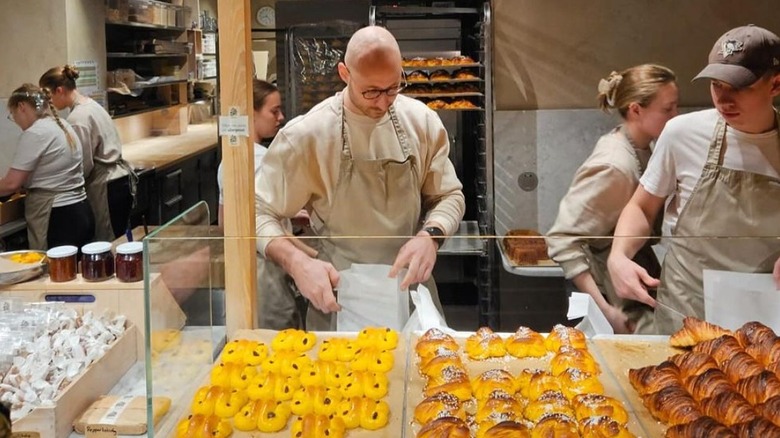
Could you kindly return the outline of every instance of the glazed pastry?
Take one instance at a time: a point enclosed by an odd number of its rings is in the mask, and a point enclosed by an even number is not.
[[[588,417],[580,420],[580,432],[582,438],[602,438],[606,437],[613,438],[634,438],[635,436],[626,428],[625,424],[622,424],[607,416],[597,416],[593,417]]]
[[[426,64],[426,58],[422,57],[415,57],[405,61],[403,64],[404,67],[416,67],[425,66]]]
[[[190,415],[185,419],[181,420],[177,425],[176,432],[176,438],[226,438],[232,435],[233,430],[229,421],[218,417],[214,415],[207,416],[194,414],[196,415]]]
[[[537,400],[545,391],[562,391],[562,381],[546,372],[538,370],[523,370],[518,377],[517,385],[522,396],[532,400]]]
[[[230,387],[237,389],[246,389],[250,382],[258,373],[258,368],[254,366],[245,366],[240,373],[232,373],[230,377]]]
[[[623,405],[619,400],[604,395],[596,394],[582,394],[575,397],[572,401],[577,419],[581,421],[585,418],[603,416],[609,417],[623,425],[627,424],[628,420],[628,414]]]
[[[264,371],[276,373],[281,373],[283,368],[289,369],[291,362],[302,355],[292,350],[285,350],[283,351],[277,351],[268,356],[262,363],[260,367]],[[306,356],[304,353],[302,356]]]
[[[472,393],[477,400],[485,399],[495,390],[500,390],[512,394],[516,392],[515,380],[511,373],[500,369],[493,369],[484,372],[479,376],[474,379],[471,383]]]
[[[267,345],[263,343],[256,343],[257,345],[250,349],[245,349],[242,356],[243,362],[244,364],[254,366],[260,365],[269,355],[269,350]]]
[[[439,69],[441,70],[436,70],[431,73],[429,78],[433,81],[445,81],[451,79],[449,72],[447,70]]]
[[[732,335],[731,331],[725,329],[719,326],[697,318],[688,316],[683,319],[683,327],[679,330],[671,335],[669,339],[670,345],[674,347],[690,347],[702,342],[718,338],[724,335]]]
[[[415,347],[415,350],[418,356],[424,361],[442,353],[442,349],[456,352],[459,350],[459,346],[453,338],[440,330],[433,327],[420,337]]]
[[[680,386],[680,377],[679,370],[673,362],[669,361],[665,361],[656,366],[649,366],[637,369],[629,369],[628,375],[629,381],[634,389],[641,395],[651,394],[670,386]]]
[[[557,376],[561,374],[569,368],[574,368],[587,373],[595,375],[600,374],[600,368],[591,354],[585,350],[574,348],[567,346],[562,346],[552,358],[550,364],[552,375]]]
[[[414,82],[426,82],[430,79],[429,78],[428,74],[424,71],[420,70],[416,70],[411,72],[407,75],[407,81],[411,83]]]
[[[226,388],[218,386],[205,386],[198,389],[193,398],[191,406],[191,410],[193,414],[207,416],[213,415],[217,400],[224,394],[230,394],[230,390]]]
[[[415,420],[420,424],[425,424],[438,418],[447,417],[454,417],[466,420],[466,415],[465,410],[463,405],[458,398],[453,395],[442,392],[426,398],[415,407],[414,416]],[[476,417],[479,418],[479,412]]]
[[[337,361],[340,348],[345,345],[349,342],[346,338],[332,338],[330,339],[326,339],[321,342],[318,349],[317,358],[323,361]]]
[[[452,77],[458,79],[471,79],[479,77],[470,69],[464,68],[456,70],[452,73]]]
[[[336,415],[340,417],[344,423],[346,429],[354,429],[360,427],[360,421],[363,410],[368,401],[369,400],[362,397],[352,397],[350,398],[343,398],[337,408]]]
[[[275,389],[277,386],[277,382],[283,379],[283,378],[280,374],[263,371],[252,378],[245,390],[249,400],[270,399],[274,397]]]
[[[298,418],[293,423],[291,429],[291,437],[310,438],[326,437],[331,438],[340,438],[344,436],[346,428],[342,419],[336,415],[331,418],[324,415],[310,414]]]
[[[687,377],[699,375],[710,369],[718,369],[718,366],[712,357],[706,354],[692,351],[688,351],[684,353],[675,355],[669,359],[680,369],[680,374]]]
[[[741,345],[745,348],[753,344],[761,343],[763,341],[767,339],[773,339],[777,336],[771,328],[757,321],[753,321],[746,323],[736,331],[735,336]]]
[[[502,390],[494,390],[486,399],[478,400],[477,411],[474,419],[479,424],[489,419],[493,414],[498,413],[512,414],[522,412],[525,408],[528,402],[524,399],[516,397]]]
[[[483,438],[530,438],[531,436],[530,430],[522,423],[514,421],[503,421],[493,426],[482,435]]]
[[[693,351],[711,355],[719,366],[738,352],[742,351],[742,348],[738,341],[733,336],[725,335],[720,337],[702,342],[697,344],[693,347]]]
[[[559,413],[575,419],[575,413],[573,408],[566,397],[561,392],[555,391],[547,391],[541,395],[535,400],[530,402],[523,411],[523,416],[532,422],[537,423],[543,416],[553,413]]]
[[[285,427],[291,414],[289,403],[268,399],[249,401],[233,418],[233,422],[236,429],[243,431],[248,431],[259,430],[264,433],[273,432],[277,432]]]
[[[579,438],[579,433],[577,424],[575,420],[567,415],[557,413],[553,413],[542,417],[532,430],[531,434],[532,438],[546,438],[550,437],[561,438]]]
[[[694,399],[679,385],[672,385],[664,388],[657,392],[642,396],[643,403],[647,407],[649,412],[657,419],[671,426],[690,422],[703,415]]]
[[[755,409],[745,400],[743,396],[736,392],[721,392],[712,397],[701,402],[701,408],[703,413],[728,426],[753,420],[759,416]]]
[[[220,362],[211,369],[210,376],[210,382],[212,385],[221,386],[227,388],[231,387],[231,381],[234,375],[240,376],[244,369],[244,365],[239,363],[228,363]]]
[[[397,331],[386,327],[366,327],[358,333],[357,340],[360,347],[373,347],[382,350],[393,350],[397,347],[399,340],[399,335]]]
[[[527,327],[520,326],[517,331],[508,338],[505,343],[507,352],[511,355],[518,358],[533,357],[544,357],[548,352],[545,346],[544,337],[537,332]]]
[[[441,375],[430,377],[424,391],[424,395],[427,397],[440,392],[446,392],[451,394],[463,401],[471,400],[472,394],[471,386],[468,375],[464,369],[454,367],[450,366],[443,369]]]
[[[220,362],[225,363],[244,363],[244,357],[247,352],[251,352],[259,343],[255,341],[240,339],[230,341],[226,344],[220,356]]]
[[[441,99],[434,99],[426,103],[427,106],[432,109],[443,109],[447,108],[448,104],[447,102]]]
[[[604,390],[597,376],[589,373],[583,372],[575,368],[569,368],[557,377],[562,380],[562,390],[565,396],[569,399],[573,399],[576,395],[589,393],[594,394],[602,394]]]
[[[312,386],[310,387],[302,387],[295,391],[292,397],[290,407],[293,414],[301,416],[312,413],[316,414],[329,415],[335,413],[342,398],[342,393],[336,388],[320,386]]]
[[[470,358],[476,360],[481,360],[493,357],[502,357],[506,355],[506,350],[504,342],[502,338],[487,327],[482,327],[474,334],[468,337],[465,344],[465,351]]]
[[[360,397],[364,396],[376,400],[380,399],[386,395],[388,391],[389,383],[385,374],[381,373],[376,373],[369,371],[351,371],[346,374],[339,388],[345,397]]]
[[[696,401],[700,401],[704,399],[709,398],[722,391],[735,391],[736,389],[723,372],[716,368],[710,369],[697,376],[692,376],[684,380],[684,387]]]
[[[550,352],[558,352],[562,346],[567,346],[584,350],[587,350],[587,342],[584,333],[575,328],[559,324],[554,326],[551,332],[550,332],[545,340],[545,345]]]
[[[417,434],[415,438],[470,438],[470,431],[468,426],[463,420],[452,417],[443,417],[430,422],[423,426]]]
[[[735,383],[743,378],[753,376],[762,372],[763,368],[761,364],[752,357],[743,351],[739,351],[729,358],[725,362],[720,364],[722,369],[729,380],[733,383]]]
[[[669,428],[666,433],[666,438],[737,438],[738,436],[729,428],[710,417],[703,416],[691,422],[674,426]]]
[[[389,422],[390,410],[389,406],[384,400],[367,400],[364,403],[361,415],[360,427],[372,431],[380,429],[386,426]]]
[[[481,422],[477,423],[476,434],[476,438],[481,438],[485,436],[488,431],[498,424],[509,421],[516,422],[526,422],[519,413],[509,412],[493,412],[482,420]],[[527,422],[527,426],[531,426],[534,424]]]
[[[438,355],[433,357],[420,365],[420,373],[425,376],[441,375],[441,370],[449,366],[465,369],[462,361],[458,353],[450,350],[444,350]]]
[[[366,370],[374,372],[380,372],[385,373],[390,371],[394,364],[394,357],[392,353],[388,351],[378,349],[374,347],[363,347],[356,351],[355,357],[350,364],[350,369],[357,371],[362,371]]]
[[[275,352],[286,351],[297,351],[302,352],[307,351],[313,347],[316,343],[316,336],[312,333],[308,333],[301,330],[293,329],[286,329],[279,332],[273,339],[271,343],[271,347]]]
[[[224,392],[217,398],[214,408],[214,414],[221,418],[231,418],[236,415],[239,411],[249,400],[249,399],[245,391],[236,389],[232,389]]]
[[[275,382],[274,393],[274,399],[281,401],[287,401],[291,400],[294,394],[300,387],[300,380],[294,376],[282,376]]]
[[[749,403],[754,405],[763,403],[773,397],[780,396],[780,382],[774,373],[765,370],[758,374],[744,378],[738,381],[736,385],[737,391],[744,396]]]
[[[769,420],[775,424],[775,425],[780,426],[780,397],[773,397],[764,403],[760,405],[756,406],[756,410],[765,418]]]

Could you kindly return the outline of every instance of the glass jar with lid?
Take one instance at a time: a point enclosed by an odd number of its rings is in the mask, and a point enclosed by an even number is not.
[[[104,281],[110,278],[114,275],[114,258],[111,249],[111,242],[94,242],[86,245],[81,248],[82,255],[81,266],[82,276],[84,280],[93,282]]]
[[[77,275],[77,258],[78,248],[74,246],[67,245],[50,248],[46,253],[48,260],[50,281],[54,282],[66,282],[75,279]]]
[[[115,263],[116,267],[116,274],[119,281],[124,282],[135,282],[143,280],[143,246],[142,242],[129,242],[117,246],[116,250],[117,254]]]

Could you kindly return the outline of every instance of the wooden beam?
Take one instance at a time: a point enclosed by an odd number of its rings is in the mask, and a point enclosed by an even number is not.
[[[219,0],[217,4],[219,56],[219,91],[221,117],[231,114],[248,117],[249,136],[221,136],[223,175],[225,252],[226,322],[228,338],[237,330],[254,328],[256,321],[256,263],[255,229],[254,168],[252,108],[252,100],[251,11],[250,0]]]

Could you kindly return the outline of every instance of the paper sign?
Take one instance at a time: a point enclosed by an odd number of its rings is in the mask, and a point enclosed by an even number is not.
[[[249,137],[249,119],[247,115],[239,115],[237,108],[230,108],[228,116],[219,116],[219,132],[221,136],[240,136]]]
[[[338,301],[343,310],[337,313],[337,331],[358,331],[367,326],[378,326],[389,327],[396,330],[401,330],[409,318],[409,292],[400,290],[400,284],[404,274],[400,274],[395,278],[388,278],[391,266],[387,265],[357,264],[352,264],[350,268],[339,272],[340,278],[338,288]]]
[[[751,321],[759,321],[776,331],[780,331],[780,293],[775,286],[772,274],[754,274],[712,270],[703,270],[703,277],[705,316],[706,320],[710,322],[732,330],[738,329],[745,323]]]
[[[90,438],[116,438],[118,435],[117,431],[116,426],[110,425],[87,425],[85,429],[85,437]]]
[[[25,432],[22,431],[18,432],[13,432],[11,436],[11,438],[40,438],[40,433],[36,432]]]

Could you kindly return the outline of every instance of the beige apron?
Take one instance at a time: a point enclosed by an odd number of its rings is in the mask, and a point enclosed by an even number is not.
[[[780,242],[776,238],[780,233],[780,180],[768,176],[722,167],[727,124],[719,118],[709,150],[707,160],[698,183],[681,213],[669,242],[669,248],[664,260],[661,281],[657,296],[658,300],[683,314],[704,318],[703,289],[703,269],[711,269],[750,273],[761,273],[772,272],[773,266],[780,255]],[[671,334],[682,326],[682,316],[658,305],[655,310],[655,332],[659,334]],[[739,239],[695,238],[698,236],[745,236],[756,237],[751,239]]]
[[[295,297],[299,294],[293,286],[291,278],[279,265],[272,261],[266,259],[258,253],[256,262],[258,313],[258,328],[277,330],[283,330],[289,328],[304,329],[302,317]]]
[[[29,188],[25,198],[25,218],[27,225],[28,243],[30,249],[39,250],[48,250],[48,245],[47,241],[48,235],[49,221],[55,197],[59,194],[70,192],[70,190],[64,191],[60,191],[38,188]],[[76,191],[81,189],[80,186]]]
[[[86,192],[89,203],[95,215],[95,239],[99,241],[113,241],[116,237],[114,234],[111,219],[108,200],[108,193],[107,188],[112,169],[116,166],[121,167],[127,172],[133,205],[135,205],[135,197],[137,181],[137,177],[134,171],[121,157],[115,164],[106,164],[98,161],[94,161],[94,166],[90,174],[85,180]]]
[[[342,95],[338,95],[336,104],[337,116],[341,121],[342,147],[338,181],[334,191],[329,217],[319,217],[315,210],[311,215],[312,231],[323,239],[315,239],[314,245],[319,252],[319,258],[329,262],[338,270],[348,269],[352,263],[381,264],[393,264],[399,250],[418,230],[421,211],[421,196],[419,182],[415,169],[417,165],[415,157],[411,152],[405,131],[401,127],[393,105],[388,110],[404,159],[400,162],[390,159],[358,160],[353,158],[349,144],[344,113]],[[336,330],[336,318],[334,314],[325,314],[309,304],[306,319],[306,330]],[[435,283],[432,278],[424,284],[430,291],[435,303],[440,308]],[[397,238],[373,238],[369,236],[400,236]],[[367,293],[366,299],[371,299]]]

